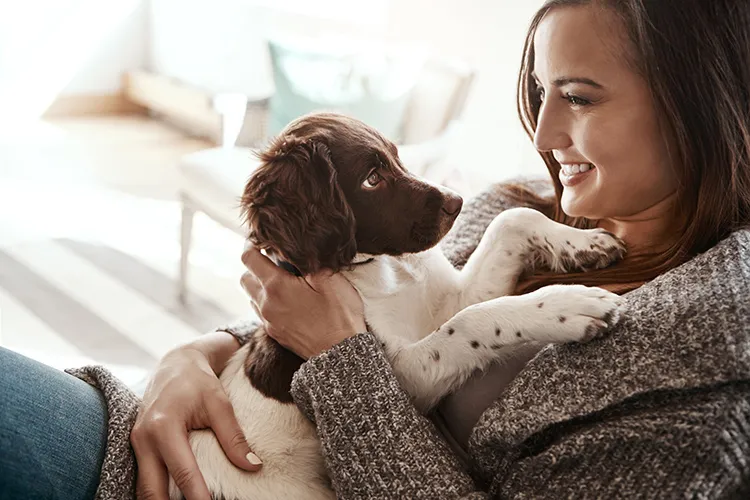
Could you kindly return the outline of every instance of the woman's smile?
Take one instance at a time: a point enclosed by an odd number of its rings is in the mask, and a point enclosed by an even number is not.
[[[582,163],[578,164],[561,164],[561,168],[559,174],[559,178],[564,187],[569,187],[574,186],[584,181],[594,173],[595,167],[589,163]]]

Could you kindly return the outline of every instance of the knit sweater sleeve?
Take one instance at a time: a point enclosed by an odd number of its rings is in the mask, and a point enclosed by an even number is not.
[[[429,420],[417,412],[398,382],[374,335],[362,332],[304,363],[293,378],[292,393],[297,406],[316,424],[326,464],[335,490],[339,499],[380,498],[458,498],[475,499],[488,498],[481,492]]]
[[[239,342],[240,346],[245,345],[254,334],[262,325],[259,319],[255,318],[241,318],[215,329],[218,332],[224,332],[230,334]]]
[[[750,380],[681,390],[653,391],[580,419],[557,424],[525,443],[522,454],[511,458],[511,465],[494,478],[493,496],[503,498],[515,496],[521,490],[528,498],[547,499],[572,498],[631,498],[645,494],[661,498],[750,498],[750,426]]]

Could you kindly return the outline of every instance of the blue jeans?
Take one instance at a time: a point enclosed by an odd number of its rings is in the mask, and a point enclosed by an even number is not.
[[[106,445],[108,415],[106,405],[99,391],[79,379],[0,347],[0,499],[56,499],[73,500],[94,498]]]

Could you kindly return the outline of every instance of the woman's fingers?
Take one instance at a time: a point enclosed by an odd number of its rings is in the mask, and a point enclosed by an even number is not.
[[[257,300],[259,298],[259,294],[262,290],[262,286],[256,277],[250,272],[244,272],[241,277],[240,282],[242,287],[250,297]]]
[[[262,287],[251,273],[245,272],[242,276],[240,282],[241,286],[248,296],[250,304],[258,318],[265,323],[265,319],[261,313],[261,304],[265,299],[265,295]]]
[[[242,469],[252,472],[258,471],[262,465],[261,460],[252,453],[244,434],[237,420],[232,406],[228,399],[221,394],[207,400],[205,404],[210,426],[217,438],[225,454],[234,465]]]
[[[211,500],[211,496],[200,471],[188,440],[187,432],[177,430],[160,437],[162,443],[159,447],[162,453],[162,457],[170,475],[173,479],[186,500]]]
[[[261,282],[265,282],[266,280],[279,275],[283,270],[279,269],[268,257],[262,254],[260,250],[250,244],[245,247],[242,256],[242,262],[251,273]]]
[[[139,500],[168,500],[168,475],[166,467],[154,452],[150,450],[145,450],[140,453],[136,451],[138,467],[136,485],[136,498]]]

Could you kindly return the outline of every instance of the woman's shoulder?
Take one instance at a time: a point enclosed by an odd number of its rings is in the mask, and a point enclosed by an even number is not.
[[[746,290],[750,284],[750,228],[744,228],[733,232],[714,246],[681,265],[665,273],[642,288],[642,294],[667,293],[667,296],[676,295],[680,297],[702,298],[711,301],[718,299],[741,299],[742,295],[737,293],[738,288]],[[691,285],[687,289],[679,287],[687,282]],[[637,295],[638,289],[631,293]]]
[[[551,345],[542,350],[516,378],[503,397],[482,418],[492,418],[499,427],[507,426],[505,432],[529,435],[552,424],[590,415],[623,402],[662,392],[695,390],[750,380],[750,233],[747,229],[734,232],[711,249],[625,295],[626,307],[622,320],[603,337],[584,344]]]

